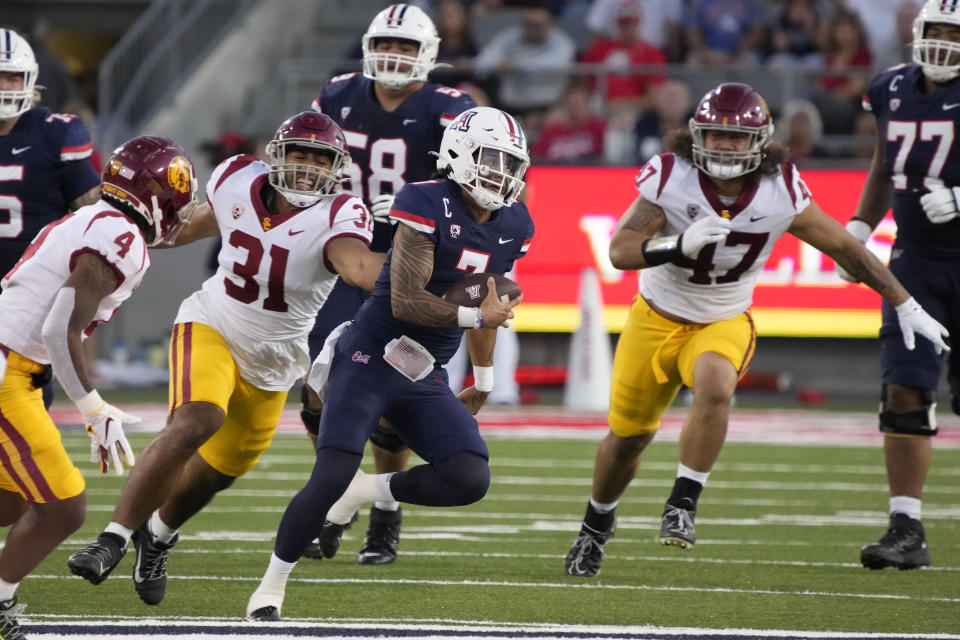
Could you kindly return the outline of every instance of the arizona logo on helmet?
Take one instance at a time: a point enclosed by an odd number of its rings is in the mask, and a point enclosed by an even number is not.
[[[471,121],[476,114],[476,112],[468,110],[461,114],[449,127],[450,129],[469,133]]]

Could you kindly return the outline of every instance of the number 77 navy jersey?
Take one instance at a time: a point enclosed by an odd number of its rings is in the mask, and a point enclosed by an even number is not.
[[[897,226],[897,245],[935,259],[960,260],[960,218],[940,225],[927,220],[918,199],[934,185],[960,186],[960,126],[960,82],[956,81],[943,85],[933,92],[925,93],[922,68],[915,64],[905,64],[884,71],[872,81],[863,100],[863,108],[875,114],[880,135],[885,142],[883,154],[883,172],[891,178],[893,190],[893,213]]]
[[[397,194],[390,217],[416,230],[431,240],[435,246],[433,271],[425,289],[439,297],[453,283],[474,272],[506,273],[512,269],[515,261],[526,255],[534,234],[534,224],[525,204],[518,202],[495,211],[489,220],[482,224],[474,218],[461,191],[460,185],[450,180],[435,180],[405,185]],[[401,335],[407,335],[426,347],[440,364],[445,364],[458,349],[463,329],[428,327],[395,319],[391,313],[390,269],[393,253],[392,248],[373,292],[354,319],[358,327],[386,342]]]

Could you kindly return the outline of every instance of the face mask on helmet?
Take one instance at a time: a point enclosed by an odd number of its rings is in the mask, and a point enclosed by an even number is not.
[[[21,36],[9,29],[0,29],[0,72],[22,75],[23,83],[21,89],[9,90],[0,90],[0,119],[9,119],[17,116],[32,108],[34,100],[35,85],[37,80],[39,69],[33,52],[29,44]]]
[[[440,40],[433,22],[422,10],[412,5],[395,4],[381,11],[374,19],[362,39],[363,63],[364,75],[391,89],[398,89],[415,82],[425,82],[429,73],[435,66]],[[383,39],[394,39],[408,41],[419,46],[415,55],[408,55],[393,51],[377,51],[377,43]]]
[[[514,204],[524,186],[523,176],[530,163],[524,134],[516,120],[504,112],[488,107],[477,107],[461,114],[445,131],[438,156],[437,166],[453,180],[464,187],[479,207],[489,210],[493,210]]]
[[[293,205],[302,208],[315,204],[322,198],[339,193],[341,186],[343,168],[347,165],[345,152],[327,143],[322,143],[305,139],[288,139],[269,143],[266,149],[270,159],[269,183],[275,188]],[[322,166],[305,160],[312,153],[321,154],[329,160],[329,166]]]
[[[960,6],[938,0],[928,0],[921,9],[913,24],[913,37],[912,52],[913,60],[921,66],[926,77],[935,82],[943,83],[960,76],[960,43],[946,39],[952,27],[960,27]],[[931,26],[936,30],[931,33]]]
[[[172,239],[193,214],[197,203],[197,182],[192,163],[181,146],[169,139],[153,136],[141,136],[124,143],[113,152],[107,162],[102,175],[102,197],[136,220],[141,220],[147,230],[148,246],[154,246],[165,239]]]
[[[689,128],[693,138],[692,151],[693,164],[706,174],[719,179],[735,178],[756,170],[762,162],[764,148],[773,134],[773,125],[765,101],[748,85],[737,83],[724,83],[703,97],[694,116],[689,122]],[[706,142],[707,131],[733,132],[747,134],[746,150],[708,149]]]

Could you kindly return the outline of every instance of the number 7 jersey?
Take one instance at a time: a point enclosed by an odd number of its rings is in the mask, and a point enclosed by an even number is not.
[[[202,290],[185,300],[177,317],[177,323],[195,321],[210,325],[218,330],[233,350],[239,346],[253,357],[266,343],[299,342],[306,350],[306,337],[322,304],[339,276],[325,254],[329,243],[344,236],[358,238],[369,246],[372,234],[372,218],[359,198],[344,194],[324,198],[314,205],[273,216],[262,199],[265,193],[281,197],[268,183],[269,166],[251,156],[242,155],[227,159],[216,168],[207,186],[207,195],[218,224],[223,244],[218,256],[218,270],[203,283]]]
[[[644,199],[660,207],[666,216],[666,222],[658,235],[665,236],[681,234],[695,221],[707,215],[719,215],[731,219],[731,232],[723,242],[706,245],[695,258],[644,269],[640,272],[639,292],[646,299],[665,311],[696,323],[709,323],[735,317],[749,308],[757,279],[778,238],[786,232],[795,216],[811,204],[811,195],[793,164],[782,163],[777,173],[746,184],[742,193],[735,201],[722,198],[710,180],[687,161],[673,154],[665,153],[653,158],[641,168],[636,179],[636,187]]]

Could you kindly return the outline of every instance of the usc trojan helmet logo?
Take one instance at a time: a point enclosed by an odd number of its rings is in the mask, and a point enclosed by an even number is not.
[[[192,178],[192,168],[188,160],[182,156],[177,156],[170,160],[167,170],[167,180],[169,185],[181,193],[187,193],[191,190]]]

